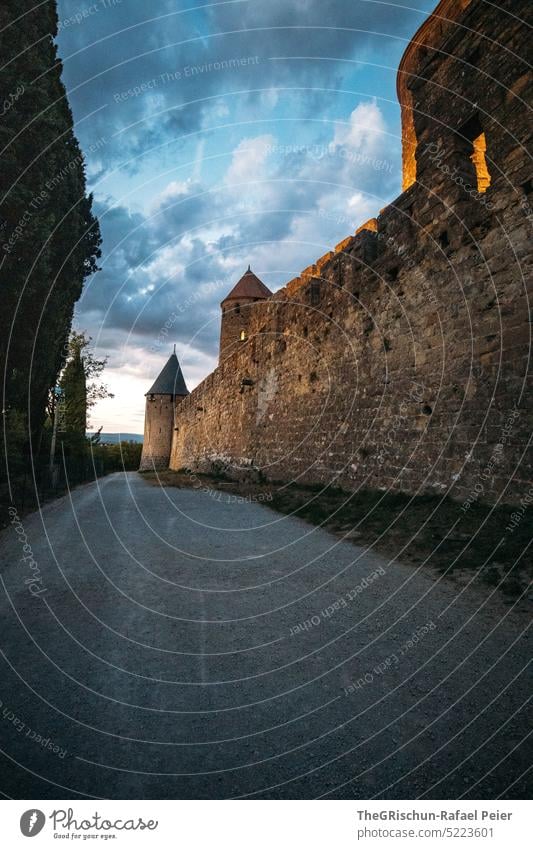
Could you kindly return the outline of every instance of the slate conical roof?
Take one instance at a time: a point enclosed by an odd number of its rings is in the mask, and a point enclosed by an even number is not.
[[[267,299],[273,294],[268,288],[251,270],[249,265],[248,269],[230,292],[224,299],[223,303],[228,300],[251,299]]]
[[[175,350],[146,395],[153,394],[181,396],[185,396],[189,394]]]

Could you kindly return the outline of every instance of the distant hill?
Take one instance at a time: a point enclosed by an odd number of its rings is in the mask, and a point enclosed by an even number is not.
[[[100,435],[100,443],[107,443],[116,444],[123,441],[131,441],[141,443],[143,442],[143,434],[127,433],[106,433],[102,432]],[[87,436],[90,437],[94,435],[94,433],[88,433]]]

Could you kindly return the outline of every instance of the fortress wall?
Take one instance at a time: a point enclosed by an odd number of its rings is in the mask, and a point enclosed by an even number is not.
[[[243,298],[239,303],[233,300],[224,303],[224,317],[221,323],[220,352],[220,358],[224,358],[230,355],[236,349],[240,346],[240,335],[243,329],[248,336],[249,330],[249,325],[255,304]]]
[[[140,467],[141,471],[168,468],[172,442],[173,430],[174,403],[171,395],[155,395],[152,400],[147,399],[145,409],[145,419],[143,449]]]
[[[532,200],[523,144],[528,143],[527,115],[517,95],[524,96],[521,62],[503,62],[506,47],[525,57],[527,53],[519,25],[503,13],[473,0],[461,20],[475,32],[453,29],[437,61],[430,51],[417,79],[411,81],[414,103],[425,102],[414,115],[418,139],[417,182],[377,217],[377,232],[362,230],[254,310],[249,339],[178,406],[170,467],[209,471],[221,467],[235,476],[256,472],[268,479],[322,482],[334,480],[347,489],[363,487],[444,493],[463,499],[518,501],[532,485],[532,453],[523,454],[532,426],[530,343],[531,256],[527,254]],[[474,55],[482,30],[486,35],[479,71],[470,70],[467,95],[483,118],[492,184],[477,200],[453,179],[453,161],[468,178],[474,169],[460,141],[442,125],[460,126],[471,118],[473,108],[452,93],[465,88],[464,65],[458,59]],[[506,85],[496,96],[482,70],[492,65]]]

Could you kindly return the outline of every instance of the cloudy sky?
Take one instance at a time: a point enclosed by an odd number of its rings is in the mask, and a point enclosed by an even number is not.
[[[219,325],[219,302],[250,264],[269,288],[277,289],[401,193],[399,118],[395,87],[396,70],[406,43],[434,6],[431,0],[236,0],[198,5],[194,0],[59,0],[59,48],[78,137],[86,156],[89,188],[93,191],[103,237],[102,269],[88,282],[77,309],[77,327],[89,330],[97,353],[110,356],[106,377],[116,397],[98,404],[90,423],[107,431],[143,432],[144,395],[175,344],[190,389],[216,366]]]

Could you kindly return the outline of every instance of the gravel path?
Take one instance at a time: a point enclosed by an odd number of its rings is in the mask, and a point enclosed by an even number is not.
[[[480,610],[478,596],[445,580],[435,582],[423,572],[388,560],[254,502],[236,503],[220,493],[152,487],[134,473],[113,475],[55,502],[6,529],[0,537],[3,587],[0,626],[2,772],[0,790],[14,798],[318,798],[460,798],[524,797],[527,793],[529,684],[525,667],[530,653],[522,616],[488,601]]]

